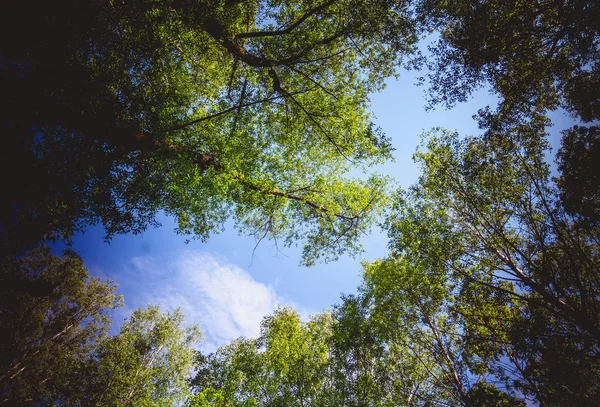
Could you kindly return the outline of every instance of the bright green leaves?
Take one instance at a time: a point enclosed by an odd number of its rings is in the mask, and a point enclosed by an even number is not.
[[[330,391],[330,405],[361,406],[365,405],[380,406],[407,405],[415,396],[415,389],[419,386],[415,382],[420,380],[414,373],[420,369],[408,355],[405,348],[383,336],[372,314],[372,304],[366,296],[351,296],[342,296],[342,303],[334,306],[332,314],[335,322],[330,342],[330,356],[332,384]]]
[[[372,227],[385,204],[384,178],[369,174],[369,167],[391,158],[390,142],[372,123],[368,95],[382,88],[384,81],[413,53],[416,40],[414,22],[407,3],[394,1],[216,1],[141,1],[100,4],[89,14],[68,3],[60,8],[46,8],[31,16],[33,37],[23,37],[11,55],[17,65],[32,67],[26,77],[7,97],[24,129],[38,129],[34,155],[18,162],[43,161],[44,165],[28,165],[28,180],[44,177],[47,187],[36,200],[25,190],[7,205],[18,213],[12,219],[27,220],[28,242],[43,237],[68,237],[90,224],[101,223],[106,227],[108,238],[117,233],[138,233],[154,223],[159,210],[177,218],[179,232],[204,239],[221,230],[231,217],[244,233],[290,245],[304,244],[304,264],[360,252],[360,236]],[[35,115],[24,112],[30,98],[40,102]],[[56,171],[42,171],[46,168],[66,168],[59,181],[52,179]],[[65,61],[48,58],[46,53],[58,48]],[[76,39],[71,42],[52,42],[53,34]],[[360,180],[349,179],[349,172],[357,170],[365,174]],[[46,72],[60,72],[49,81]],[[26,148],[34,137],[23,138]]]
[[[213,160],[212,168],[200,167],[195,175],[172,173],[164,206],[179,218],[181,231],[205,238],[231,214],[242,230],[256,237],[281,240],[288,246],[304,241],[304,263],[312,265],[317,259],[334,260],[342,253],[361,251],[357,240],[372,224],[385,203],[384,180],[373,176],[367,181],[345,180],[344,176],[350,169],[381,162],[389,157],[389,143],[370,123],[366,94],[377,87],[403,53],[375,44],[366,46],[385,28],[376,26],[379,22],[390,21],[386,29],[404,24],[408,51],[412,40],[407,14],[388,4],[354,4],[286,2],[282,4],[248,3],[214,8],[214,16],[196,16],[196,24],[203,25],[224,53],[216,62],[215,71],[227,73],[227,80],[211,81],[213,89],[220,86],[212,104],[208,101],[180,124],[174,124],[173,140],[181,151],[195,150],[197,154],[209,154]],[[359,61],[381,55],[377,70]],[[345,15],[357,7],[364,8],[368,15]],[[195,155],[190,155],[187,171],[194,172]],[[267,20],[249,20],[257,16],[268,16]],[[197,55],[201,59],[210,59],[210,55]],[[365,76],[366,72],[378,73],[372,77]],[[202,90],[197,97],[206,97]]]
[[[304,323],[296,311],[282,308],[264,319],[259,338],[237,340],[207,357],[200,355],[198,373],[192,382],[196,393],[189,401],[189,406],[314,406],[331,405],[388,407],[402,405],[427,406],[440,401],[449,405],[473,406],[479,398],[516,400],[485,382],[489,373],[484,363],[497,356],[498,352],[489,355],[471,346],[461,324],[464,320],[452,310],[453,298],[442,284],[422,278],[423,272],[406,261],[385,260],[368,266],[361,294],[357,296],[343,296],[340,304],[334,306],[332,312],[319,314]],[[439,293],[436,302],[429,299],[434,290]]]
[[[419,368],[412,371],[412,379],[416,386],[423,388],[412,397],[427,399],[433,397],[467,404],[468,376],[477,372],[468,370],[468,361],[478,358],[479,354],[467,352],[461,333],[462,323],[459,317],[454,313],[453,306],[456,300],[448,276],[441,274],[439,270],[429,270],[424,266],[411,262],[410,258],[400,257],[376,262],[365,267],[365,282],[363,288],[366,298],[372,298],[371,317],[376,324],[381,336],[404,351],[406,360],[410,360]],[[432,385],[427,385],[421,381],[430,381]],[[476,380],[483,380],[483,376],[479,376]]]
[[[593,231],[565,214],[544,158],[547,147],[542,118],[524,122],[507,122],[477,138],[460,139],[456,134],[440,131],[433,132],[415,158],[423,165],[423,172],[417,183],[406,192],[399,193],[394,211],[386,222],[390,237],[391,258],[366,268],[366,291],[372,295],[384,326],[400,321],[401,326],[392,328],[400,337],[415,334],[411,324],[416,324],[430,334],[419,334],[421,338],[429,338],[441,352],[436,360],[444,370],[440,378],[465,402],[476,396],[466,386],[465,378],[490,373],[510,387],[523,391],[550,405],[588,403],[594,399],[595,386],[581,386],[588,376],[597,371],[598,359],[592,348],[597,347],[598,328],[597,301],[590,301],[590,293],[598,293],[597,246]],[[551,377],[558,363],[579,379],[574,380]],[[588,366],[581,370],[574,368],[578,364]],[[547,393],[548,388],[564,390]]]
[[[198,373],[192,382],[199,392],[191,400],[190,405],[202,403],[213,406],[227,405],[250,406],[267,404],[281,406],[303,406],[324,403],[323,387],[326,383],[328,350],[327,341],[331,334],[331,318],[326,314],[317,316],[308,322],[301,322],[300,317],[295,311],[288,309],[280,309],[263,321],[260,337],[256,340],[239,339],[205,358],[201,357]]]
[[[187,400],[187,388],[195,353],[194,346],[198,344],[201,337],[198,327],[183,328],[183,315],[180,310],[165,313],[161,313],[158,306],[135,310],[116,336],[102,340],[96,352],[98,360],[95,374],[90,383],[85,384],[100,393],[95,395],[94,405],[103,406],[121,405],[126,406],[159,406],[170,405]]]

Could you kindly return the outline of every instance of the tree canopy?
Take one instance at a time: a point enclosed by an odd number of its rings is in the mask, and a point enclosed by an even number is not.
[[[56,397],[69,391],[69,385],[81,372],[81,358],[93,350],[95,342],[109,331],[110,325],[109,311],[120,305],[122,298],[114,293],[115,285],[111,282],[89,277],[81,259],[70,251],[60,258],[52,255],[48,247],[33,251],[23,258],[3,258],[0,273],[0,405],[34,405],[38,403],[50,403]]]
[[[526,126],[521,126],[508,133],[494,134],[488,131],[483,137],[459,139],[454,133],[440,132],[426,139],[425,148],[416,155],[423,166],[423,174],[416,185],[399,196],[397,209],[388,220],[392,258],[409,262],[419,273],[415,281],[423,281],[415,293],[420,296],[419,302],[434,301],[436,307],[447,307],[445,322],[457,318],[452,326],[462,327],[459,332],[476,346],[468,351],[469,357],[476,358],[507,385],[532,396],[543,405],[594,405],[600,388],[597,378],[599,366],[598,351],[600,344],[599,297],[598,230],[567,211],[544,157],[547,148],[545,134]]]
[[[303,323],[295,312],[283,309],[266,318],[258,340],[240,339],[201,360],[201,368],[194,380],[197,392],[190,402],[192,406],[298,405],[303,406],[336,405],[361,406],[411,405],[478,406],[524,406],[528,402],[543,406],[596,405],[599,394],[600,348],[598,230],[578,214],[566,210],[559,186],[551,176],[546,161],[546,135],[538,129],[522,125],[507,133],[461,138],[456,134],[439,129],[425,136],[423,145],[415,157],[422,165],[422,177],[407,191],[399,191],[387,223],[390,239],[390,256],[365,265],[364,280],[357,296],[346,296],[329,312]]]
[[[8,0],[0,4],[0,130],[3,134],[0,236],[0,405],[154,406],[186,403],[189,407],[310,406],[545,406],[595,406],[600,398],[600,186],[596,162],[599,153],[600,3],[587,1],[413,0],[95,0],[37,4]],[[139,233],[155,223],[160,210],[177,219],[178,232],[205,239],[233,218],[238,229],[256,238],[304,245],[304,264],[361,251],[359,239],[383,214],[390,241],[387,257],[364,264],[364,279],[356,295],[344,295],[332,309],[306,319],[289,307],[264,318],[259,338],[240,338],[210,354],[197,353],[200,329],[184,323],[183,313],[150,306],[134,311],[114,336],[109,334],[110,312],[123,302],[113,282],[89,277],[81,259],[70,250],[57,257],[39,241],[66,238],[94,223],[104,225],[108,238],[117,233]],[[374,124],[368,98],[404,65],[425,69],[431,106],[451,107],[485,85],[500,99],[496,108],[482,106],[478,118],[483,134],[468,137],[437,128],[426,133],[415,157],[423,172],[414,186],[389,194],[390,179],[370,172],[370,167],[393,157],[390,140]],[[563,131],[555,175],[549,161],[548,112],[561,108],[573,115],[574,126]],[[419,55],[417,41],[434,33],[428,55]]]
[[[111,310],[122,305],[123,297],[114,293],[116,287],[113,282],[90,278],[80,258],[72,252],[65,252],[62,257],[53,255],[48,247],[36,249],[24,257],[3,258],[0,278],[2,290],[0,298],[0,405],[14,406],[164,406],[183,401],[187,398],[195,350],[201,337],[198,327],[194,325],[184,326],[184,317],[181,311],[161,312],[156,305],[133,311],[116,335],[109,335],[112,318]]]
[[[500,98],[499,112],[503,115],[552,110],[561,106],[585,122],[598,120],[600,112],[597,89],[600,78],[600,25],[597,16],[600,12],[597,2],[582,0],[567,1],[537,0],[524,2],[513,0],[451,1],[423,0],[419,5],[421,19],[430,30],[439,30],[440,38],[431,48],[433,56],[429,61],[431,85],[431,102],[450,106],[465,100],[471,91],[483,85],[490,85]]]
[[[370,227],[385,201],[385,176],[347,177],[349,169],[363,169],[390,157],[390,141],[373,125],[367,95],[382,88],[384,79],[394,74],[407,55],[413,52],[417,36],[407,3],[394,1],[162,1],[141,0],[124,2],[97,1],[39,5],[33,9],[23,2],[9,1],[2,4],[2,76],[5,83],[3,123],[9,146],[3,170],[16,174],[5,186],[13,192],[4,198],[2,225],[6,242],[26,233],[33,239],[66,237],[90,224],[103,223],[109,237],[116,233],[139,232],[154,223],[159,210],[177,218],[179,232],[203,238],[222,229],[224,222],[232,216],[240,229],[258,238],[280,239],[288,245],[305,241],[305,263],[320,257],[334,259],[341,253],[359,250],[358,237]]]

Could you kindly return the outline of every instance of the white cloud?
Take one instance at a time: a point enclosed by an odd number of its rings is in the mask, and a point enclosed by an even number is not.
[[[184,311],[187,321],[199,324],[205,336],[202,348],[206,351],[212,351],[238,337],[258,337],[261,320],[280,306],[294,306],[291,302],[278,296],[273,286],[256,281],[251,275],[241,268],[211,254],[199,252],[184,252],[177,260],[166,261],[150,257],[136,257],[131,260],[131,266],[126,273],[119,278],[127,306],[126,311],[149,304],[159,304],[164,309],[180,308]]]

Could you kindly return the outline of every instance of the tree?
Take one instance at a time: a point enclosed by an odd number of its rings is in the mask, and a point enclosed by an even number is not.
[[[514,365],[513,372],[503,373],[502,361],[488,364],[499,377],[505,376],[507,384],[535,397],[544,405],[594,405],[600,387],[596,379],[599,367],[598,352],[600,341],[597,229],[584,227],[566,212],[555,185],[550,181],[548,164],[544,161],[546,146],[544,128],[525,123],[517,125],[505,133],[488,132],[480,138],[459,139],[456,134],[441,132],[427,140],[425,149],[416,154],[423,167],[423,174],[416,185],[399,197],[397,209],[388,221],[393,256],[406,256],[410,263],[433,271],[442,281],[449,281],[458,301],[478,301],[475,306],[462,306],[462,315],[468,315],[472,327],[482,326],[474,331],[479,337],[478,343],[502,343],[501,353]],[[509,314],[491,317],[485,313],[505,308]],[[485,321],[495,321],[491,327]]]
[[[585,224],[597,231],[600,224],[600,179],[595,168],[596,159],[600,154],[600,128],[596,126],[584,127],[576,126],[563,133],[562,146],[557,156],[558,166],[560,173],[557,183],[560,193],[560,198],[566,212],[575,217]]]
[[[363,291],[365,296],[372,298],[370,308],[375,326],[387,345],[395,344],[404,350],[407,365],[412,367],[412,375],[405,375],[404,380],[413,377],[412,392],[406,405],[412,402],[419,405],[436,402],[453,406],[473,406],[496,405],[524,406],[524,402],[497,388],[503,382],[493,375],[499,372],[493,368],[503,350],[495,334],[504,333],[503,324],[513,316],[503,300],[489,290],[479,288],[480,298],[472,298],[465,288],[460,289],[458,281],[454,281],[434,266],[429,267],[413,263],[406,257],[395,257],[374,262],[365,268]],[[475,314],[483,319],[476,321]]]
[[[265,318],[261,327],[261,336],[256,339],[238,339],[231,344],[206,357],[200,356],[201,364],[197,375],[192,382],[198,393],[190,400],[190,406],[308,406],[329,405],[326,390],[329,383],[328,374],[328,348],[327,343],[331,330],[331,317],[326,314],[317,315],[307,323],[301,322],[299,314],[291,309],[279,309],[272,315]]]
[[[405,343],[386,339],[379,334],[378,327],[369,316],[372,303],[364,297],[349,296],[344,298],[342,303],[336,306],[331,314],[324,313],[314,316],[307,322],[302,322],[297,312],[290,309],[281,309],[264,319],[260,336],[256,339],[239,339],[207,356],[200,355],[198,372],[192,382],[196,393],[187,404],[194,407],[255,406],[325,406],[338,405],[362,407],[367,406],[430,406],[439,394],[433,390],[426,372],[420,363],[408,353]]]
[[[81,259],[75,253],[67,251],[60,257],[53,255],[48,247],[42,247],[31,252],[24,258],[3,258],[0,279],[0,405],[25,406],[45,405],[70,392],[70,386],[81,373],[81,361],[94,347],[97,340],[108,332],[110,325],[109,311],[121,304],[122,298],[114,293],[115,285],[111,282],[89,277]]]
[[[305,239],[304,262],[309,263],[322,256],[327,260],[359,249],[357,238],[368,229],[384,203],[385,179],[375,176],[353,180],[344,176],[350,168],[362,168],[390,157],[390,143],[371,123],[367,94],[379,90],[405,56],[413,52],[417,34],[406,1],[257,1],[191,0],[107,2],[89,0],[31,6],[12,0],[2,4],[2,77],[5,84],[2,132],[8,135],[5,169],[16,176],[6,181],[2,223],[5,242],[26,247],[40,238],[66,237],[90,224],[103,223],[109,237],[116,233],[140,232],[153,223],[158,210],[176,217],[180,232],[204,238],[219,230],[231,215],[239,227],[257,238],[283,239],[286,245]]]
[[[440,40],[430,48],[434,56],[429,60],[432,102],[450,105],[464,100],[473,89],[488,83],[501,98],[498,112],[502,115],[511,115],[517,112],[543,112],[561,107],[571,112],[580,119],[587,122],[600,118],[600,102],[596,91],[600,78],[600,50],[598,40],[600,25],[596,17],[600,11],[598,3],[584,0],[567,1],[539,0],[523,2],[517,1],[485,0],[475,2],[458,0],[454,1],[424,0],[419,4],[422,21],[427,28],[440,30]]]
[[[373,311],[374,305],[373,297],[368,293],[355,296],[342,296],[342,302],[332,308],[335,322],[330,342],[330,373],[332,380],[331,397],[329,405],[361,406],[426,406],[439,396],[430,385],[427,368],[436,370],[433,366],[424,366],[419,354],[411,353],[415,348],[410,347],[405,339],[386,334]]]
[[[201,336],[197,326],[183,327],[183,314],[179,310],[162,314],[157,306],[134,311],[115,336],[107,335],[111,324],[110,311],[122,303],[122,297],[113,293],[116,287],[112,282],[89,277],[81,259],[75,253],[66,251],[61,258],[53,255],[48,247],[42,247],[31,252],[25,257],[4,259],[1,276],[0,317],[0,404],[15,406],[59,405],[64,406],[158,406],[171,405],[188,397],[190,380],[196,346]]]
[[[161,313],[157,305],[134,311],[115,336],[102,338],[96,349],[90,356],[85,365],[85,374],[78,383],[79,391],[67,403],[74,405],[114,406],[160,406],[173,405],[186,399],[189,391],[188,384],[192,371],[195,349],[201,337],[198,326],[183,327],[184,317],[180,309],[172,312]]]

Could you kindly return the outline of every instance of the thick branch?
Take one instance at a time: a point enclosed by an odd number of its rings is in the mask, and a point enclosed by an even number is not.
[[[314,8],[308,11],[300,18],[295,22],[286,28],[287,29],[272,31],[260,31],[244,33],[236,34],[234,38],[243,38],[266,37],[284,35],[288,34],[299,26],[310,17],[315,14],[323,10],[327,7],[335,2],[337,0],[329,0],[321,5]]]
[[[244,47],[234,42],[232,35],[228,33],[226,27],[214,18],[208,18],[203,27],[206,31],[209,34],[216,40],[222,43],[222,44],[231,55],[249,65],[255,67],[269,67],[276,66],[279,64],[277,60],[272,60],[258,56],[248,52]]]
[[[317,46],[329,44],[347,33],[347,29],[342,29],[330,36],[317,41],[302,51],[292,55],[276,60],[263,57],[257,55],[249,52],[241,45],[237,44],[234,40],[236,37],[228,32],[225,26],[214,18],[208,18],[203,27],[209,35],[210,35],[216,40],[222,43],[225,48],[233,57],[238,59],[250,66],[260,68],[267,68],[295,63],[305,56],[309,50]]]

